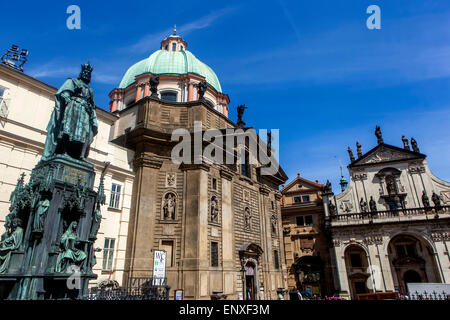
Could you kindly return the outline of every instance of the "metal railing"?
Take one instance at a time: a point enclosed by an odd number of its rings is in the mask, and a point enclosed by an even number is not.
[[[404,209],[388,210],[369,212],[348,213],[344,214],[339,214],[330,216],[331,222],[349,222],[354,221],[373,220],[393,218],[407,217],[418,216],[424,216],[433,215],[433,217],[438,217],[439,214],[443,214],[450,213],[450,206],[440,206],[442,207],[418,208],[410,208]]]
[[[399,300],[450,300],[450,293],[443,291],[439,293],[435,291],[429,293],[426,291],[420,293],[417,291],[413,292],[415,293],[410,293],[406,295],[400,295],[396,298]]]
[[[87,294],[81,299],[86,300],[168,300],[170,295],[170,286],[166,285],[166,278],[141,277],[135,278],[128,278],[128,286],[116,288],[114,287],[97,287],[91,288]]]

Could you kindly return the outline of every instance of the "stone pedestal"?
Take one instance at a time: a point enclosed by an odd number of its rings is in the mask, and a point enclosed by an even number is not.
[[[23,176],[13,194],[11,202],[10,215],[20,226],[14,226],[14,230],[23,229],[22,241],[18,244],[18,248],[10,252],[9,264],[4,272],[0,274],[0,292],[3,299],[69,299],[78,298],[87,293],[88,281],[97,277],[92,271],[92,267],[95,262],[93,247],[98,227],[93,227],[99,219],[95,217],[97,206],[98,195],[93,189],[95,173],[92,164],[85,161],[76,160],[66,156],[58,155],[46,161],[42,161],[33,169],[28,184],[23,185]],[[61,266],[58,271],[58,262]],[[3,236],[8,237],[8,232]]]

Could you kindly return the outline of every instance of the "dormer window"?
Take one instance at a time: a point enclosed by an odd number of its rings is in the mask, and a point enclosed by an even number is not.
[[[172,43],[172,51],[176,51],[176,43]]]

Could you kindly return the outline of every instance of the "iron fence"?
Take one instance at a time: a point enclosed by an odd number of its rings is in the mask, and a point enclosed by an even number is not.
[[[166,283],[166,279],[146,278],[130,278],[126,287],[106,286],[92,287],[86,295],[82,297],[82,300],[168,300],[170,295],[170,287]]]

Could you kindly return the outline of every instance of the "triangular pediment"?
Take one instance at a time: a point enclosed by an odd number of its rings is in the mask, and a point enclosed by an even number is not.
[[[425,158],[425,155],[419,153],[389,145],[384,144],[380,144],[365,154],[361,157],[350,164],[350,167],[368,165],[391,162],[406,161]]]
[[[307,190],[320,190],[325,186],[321,184],[301,177],[297,177],[281,190],[281,193],[285,194],[291,192],[297,192],[301,191],[303,192]]]

